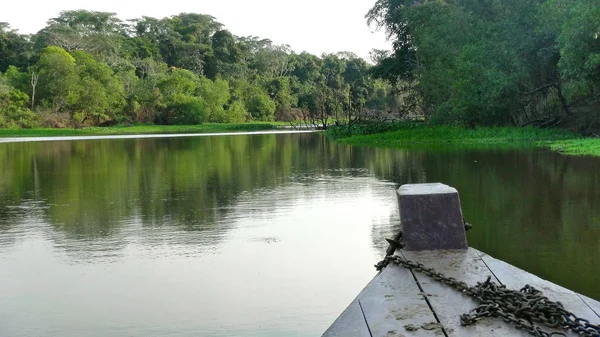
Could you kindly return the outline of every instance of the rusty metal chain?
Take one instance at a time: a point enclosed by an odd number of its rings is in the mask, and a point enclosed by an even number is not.
[[[591,337],[600,337],[600,325],[591,324],[588,320],[581,318],[566,310],[560,302],[554,302],[545,297],[542,292],[528,285],[524,287],[519,291],[509,289],[492,281],[490,275],[485,282],[479,282],[474,286],[469,286],[464,282],[438,272],[432,268],[428,268],[421,264],[410,261],[396,255],[392,255],[396,249],[402,247],[400,240],[403,234],[399,233],[394,240],[388,240],[390,246],[384,259],[375,265],[378,271],[384,268],[391,263],[422,273],[459,291],[473,298],[482,304],[466,314],[461,315],[461,324],[465,326],[473,324],[484,317],[498,317],[520,329],[524,330],[534,336],[542,337],[561,336],[567,336],[562,332],[545,332],[536,322],[550,328],[560,328],[572,331],[582,336]]]

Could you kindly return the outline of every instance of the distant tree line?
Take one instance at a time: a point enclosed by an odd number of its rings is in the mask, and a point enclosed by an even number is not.
[[[147,17],[123,22],[112,13],[78,10],[62,12],[58,17],[49,20],[46,27],[32,35],[20,34],[6,23],[0,23],[0,127],[33,127],[38,126],[59,127],[124,123],[194,124],[206,122],[231,122],[285,120],[308,120],[325,124],[332,119],[355,120],[370,112],[388,113],[397,107],[398,90],[385,79],[376,79],[370,75],[371,64],[351,53],[324,54],[320,57],[306,53],[296,54],[286,45],[276,45],[267,39],[234,36],[210,15],[185,13],[162,19]]]
[[[386,30],[393,43],[393,52],[376,52],[377,64],[373,71],[376,76],[402,86],[408,108],[423,114],[432,120],[444,123],[460,123],[468,126],[487,125],[557,125],[576,122],[580,131],[600,130],[600,4],[595,0],[378,0],[367,16],[370,23]]]

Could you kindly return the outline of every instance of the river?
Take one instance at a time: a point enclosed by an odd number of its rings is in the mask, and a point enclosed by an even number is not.
[[[373,266],[382,256],[387,244],[383,240],[399,229],[395,189],[405,183],[443,182],[459,189],[465,219],[475,226],[468,234],[469,245],[575,291],[600,300],[600,273],[596,270],[600,260],[600,158],[562,156],[546,150],[377,149],[336,144],[321,135],[284,133],[195,137],[101,139],[0,143],[0,337],[157,336],[320,336],[375,274]]]

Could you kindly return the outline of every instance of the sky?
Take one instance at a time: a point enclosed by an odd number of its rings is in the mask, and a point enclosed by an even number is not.
[[[300,1],[278,0],[172,0],[168,1],[152,0],[148,1],[118,0],[32,0],[30,1],[7,1],[0,10],[0,22],[7,22],[21,33],[32,34],[44,27],[48,19],[59,16],[60,11],[82,9],[117,13],[118,17],[124,20],[148,16],[158,18],[175,15],[184,12],[206,14],[213,16],[235,35],[242,36],[252,35],[270,39],[277,44],[288,44],[297,53],[305,51],[318,55],[343,51],[351,51],[367,60],[371,49],[390,49],[391,43],[386,41],[384,32],[369,28],[364,17],[376,0],[304,0]]]

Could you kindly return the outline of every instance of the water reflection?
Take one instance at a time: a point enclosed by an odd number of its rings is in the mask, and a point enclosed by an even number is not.
[[[400,183],[443,182],[459,189],[464,217],[476,227],[468,234],[469,244],[485,252],[554,282],[596,298],[600,298],[600,275],[593,269],[600,259],[600,158],[562,156],[548,151],[496,150],[473,150],[435,151],[413,150],[406,158],[392,159],[390,163],[378,167],[376,175]],[[392,157],[394,151],[385,149]]]
[[[598,299],[600,275],[592,270],[600,259],[600,163],[599,159],[561,156],[545,151],[454,150],[450,151],[378,149],[338,145],[317,134],[281,134],[226,137],[101,140],[0,144],[0,285],[0,336],[94,336],[231,336],[313,336],[323,332],[375,273],[372,266],[386,248],[385,240],[399,227],[394,190],[401,184],[440,181],[458,188],[466,219],[477,227],[468,236],[471,245],[543,277]],[[15,313],[28,312],[37,317],[34,323]]]
[[[355,150],[349,147],[341,148],[316,135],[270,135],[266,136],[250,136],[168,139],[149,139],[69,142],[0,144],[0,162],[5,163],[0,170],[0,219],[4,230],[19,223],[18,219],[30,212],[29,202],[40,201],[43,206],[35,208],[41,218],[56,231],[64,234],[64,240],[85,240],[91,242],[104,238],[119,237],[127,225],[138,222],[144,227],[155,228],[166,226],[188,232],[202,232],[227,227],[219,221],[245,192],[260,190],[267,192],[288,184],[327,184],[333,194],[336,185],[343,184],[338,178],[368,176],[371,169],[369,163],[379,160],[377,152]],[[120,249],[118,244],[113,248]]]

